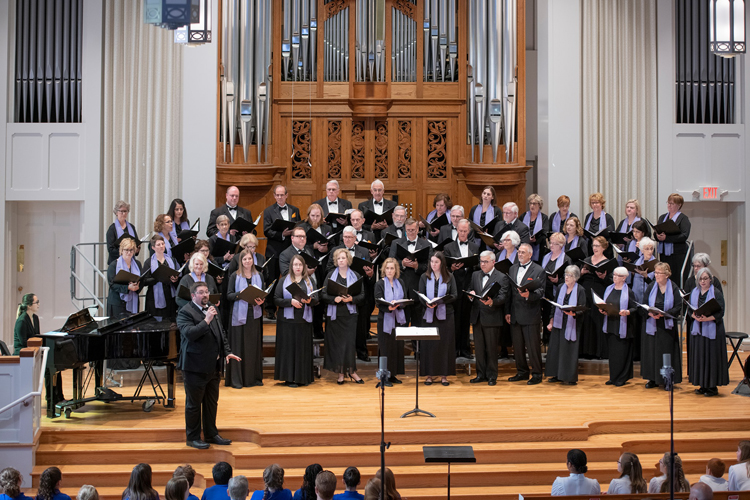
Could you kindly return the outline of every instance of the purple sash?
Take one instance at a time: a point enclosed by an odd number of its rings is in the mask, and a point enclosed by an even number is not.
[[[404,309],[399,308],[393,311],[384,310],[383,325],[383,332],[390,334],[396,324],[405,324],[406,322]],[[384,286],[384,299],[388,302],[405,298],[403,289],[398,279],[394,279],[392,283],[387,277],[383,278]]]
[[[337,320],[337,303],[328,304],[327,313],[331,320]],[[354,283],[356,279],[355,273],[351,269],[347,269],[347,273],[346,278],[347,287]],[[356,314],[357,310],[355,306],[351,303],[347,303],[347,308],[350,314]],[[338,278],[340,269],[336,268],[329,279],[334,281]]]
[[[119,222],[120,221],[115,220],[114,225],[115,226],[117,239],[118,239],[123,236],[124,232]],[[129,222],[126,221],[126,224],[128,232],[131,236],[135,237],[135,232],[132,226]]]
[[[637,244],[638,242],[634,239],[632,239],[629,243],[626,251],[629,252],[636,253],[640,253],[639,248],[638,250]]]
[[[579,238],[579,237],[577,234],[570,243],[569,247],[569,251],[570,250],[577,248],[578,248]],[[568,243],[567,240],[567,236],[566,239],[566,244]]]
[[[701,322],[693,320],[693,323],[691,329],[691,335],[700,335],[714,341],[716,337],[716,321],[711,321]],[[692,291],[690,295],[690,304],[693,309],[697,309],[700,292],[700,287],[696,286]],[[705,302],[707,302],[715,297],[713,284],[711,285],[707,293]]]
[[[169,235],[171,239],[171,241],[177,242],[177,234],[176,227],[173,223],[173,226],[172,231],[170,231]]]
[[[480,219],[481,221],[482,209],[483,207],[481,203],[476,206],[472,220],[477,225],[481,226]],[[485,223],[487,223],[494,219],[494,208],[492,204],[487,208],[485,218]]]
[[[234,304],[232,314],[232,326],[241,326],[246,324],[248,308],[248,302],[242,299],[237,299]],[[247,281],[245,276],[235,275],[235,292],[239,293],[248,287]],[[251,279],[251,284],[259,288],[263,287],[261,275],[256,272]],[[253,306],[253,319],[259,319],[262,315],[262,307],[254,303]]]
[[[511,263],[515,263],[516,258],[517,254],[517,248],[516,250],[515,248],[510,257],[506,257],[507,250],[504,247],[500,254],[498,254],[497,261],[498,262],[499,262],[507,258],[507,259],[511,261]]]
[[[165,248],[165,254],[169,256],[169,257],[173,257],[172,255],[170,239],[169,236],[168,236],[163,233],[156,233],[160,235],[164,238]],[[170,235],[171,237],[171,233],[167,233]]]
[[[667,291],[665,292],[664,307],[665,312],[674,307],[674,300],[672,284],[671,280],[667,280]],[[648,315],[646,329],[646,333],[653,336],[656,331],[656,320]],[[654,308],[657,295],[658,284],[655,284],[649,295],[648,305]],[[665,317],[665,329],[672,329],[674,325],[673,320]]]
[[[577,339],[576,332],[576,316],[568,317],[565,332],[565,339],[574,343]],[[563,313],[560,308],[556,308],[553,323],[553,327],[558,329],[562,328],[563,318]],[[573,287],[570,296],[569,306],[577,306],[577,298],[578,284],[576,283]],[[562,305],[567,292],[567,284],[563,283],[558,294],[557,302]]]
[[[426,219],[428,222],[431,222],[437,218],[437,209],[433,209],[427,216]]]
[[[291,299],[293,298],[291,294],[286,288],[292,283],[291,273],[286,275],[286,277],[283,283],[283,299]],[[303,318],[306,322],[311,323],[313,318],[312,308],[307,304],[303,304]],[[291,321],[294,317],[294,307],[284,307],[284,318]],[[306,279],[301,282],[304,282],[308,293],[312,292],[312,287],[308,280]]]
[[[138,292],[129,290],[125,293],[120,293],[119,296],[126,304],[126,310],[131,313],[134,314],[138,312]],[[121,255],[117,260],[116,271],[124,270],[140,276],[140,269],[136,260],[132,258],[130,267],[129,269],[125,263],[124,259]]]
[[[564,261],[565,253],[561,252],[555,261],[555,266],[554,271],[557,271]],[[551,259],[552,254],[551,252],[546,254],[543,258],[542,263],[542,268],[546,270],[546,267]]]
[[[603,209],[599,218],[599,225],[596,231],[597,232],[603,229],[602,224],[606,227],[606,213]],[[594,217],[592,211],[587,218],[586,223],[584,229],[588,231],[594,232],[590,229],[591,221]]]
[[[628,218],[626,217],[622,222],[619,232],[622,233],[628,233],[630,229],[632,226],[632,224],[628,225],[627,222]],[[637,216],[636,216],[633,222],[633,224],[636,222],[641,220],[641,218]]]
[[[551,230],[554,232],[563,232],[565,222],[567,221],[567,217],[565,220],[562,220],[559,210],[554,213],[551,225]],[[568,219],[570,216],[570,210],[568,213]]]
[[[187,221],[183,221],[179,224],[174,227],[178,227],[182,230],[190,230],[190,226],[189,221],[185,220]]]
[[[190,272],[190,276],[193,278],[194,282],[205,282],[208,286],[208,284],[205,277],[206,277],[206,273],[205,272],[201,275],[201,279],[199,279],[197,275],[193,272]]]
[[[639,273],[634,273],[628,277],[632,279],[632,287],[634,295],[636,299],[639,303],[642,303],[644,299],[644,294],[647,287],[644,278]],[[645,262],[643,253],[642,253],[633,265],[641,265]],[[654,280],[654,271],[648,273],[649,279]],[[649,262],[655,260],[653,254]]]
[[[541,210],[537,215],[535,220],[534,229],[530,236],[534,236],[538,233],[543,229],[543,220],[541,216]],[[533,255],[532,256],[532,260],[537,261],[539,257],[540,247],[540,243],[539,242],[532,244]],[[530,228],[530,211],[527,211],[524,215],[522,222],[528,227]]]
[[[628,309],[629,298],[628,293],[628,288],[627,284],[624,284],[620,296],[620,311]],[[619,336],[621,340],[627,337],[627,316],[620,316],[619,327]],[[603,298],[605,301],[615,287],[612,283],[606,290]],[[603,332],[607,334],[607,326],[609,318],[607,316],[603,323]]]
[[[427,323],[431,323],[433,322],[435,310],[437,311],[437,319],[442,321],[446,319],[446,304],[441,304],[434,308],[426,308],[424,318]],[[435,282],[433,273],[427,280],[426,285],[426,296],[431,300],[435,298],[434,288]],[[440,275],[438,283],[438,297],[444,297],[447,291],[447,286],[443,281]]]
[[[662,242],[658,242],[658,252],[663,254],[669,256],[673,254],[674,248],[673,243]],[[681,213],[680,210],[670,219],[676,223],[676,220]],[[665,214],[664,220],[659,222],[666,222],[668,214]]]
[[[160,281],[152,287],[154,293],[155,305],[156,309],[162,309],[166,307],[166,302],[163,285]],[[154,273],[160,264],[155,253],[151,258],[151,272]],[[165,257],[165,261],[171,269],[177,269],[173,263],[172,259]],[[170,298],[174,297],[175,285],[171,285],[170,288]]]

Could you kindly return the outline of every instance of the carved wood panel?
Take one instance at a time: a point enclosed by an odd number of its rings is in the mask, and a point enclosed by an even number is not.
[[[351,143],[351,179],[365,179],[365,122],[362,120],[356,120],[352,122]]]
[[[447,155],[446,151],[447,141],[447,122],[444,120],[427,121],[428,136],[427,177],[430,179],[442,179],[447,177]]]
[[[341,131],[342,125],[342,121],[338,120],[336,121],[328,121],[328,178],[333,179],[341,179],[342,159]]]
[[[404,120],[402,121],[398,121],[398,153],[397,164],[398,178],[412,178],[412,122],[408,120]]]
[[[294,120],[292,124],[292,144],[293,148],[292,163],[292,178],[297,179],[312,179],[312,169],[310,161],[311,147],[311,121]]]
[[[375,178],[383,180],[389,178],[388,157],[388,121],[385,120],[381,121],[380,120],[375,122],[375,158]]]
[[[409,0],[394,0],[393,7],[411,18],[411,19],[416,20],[416,3]]]

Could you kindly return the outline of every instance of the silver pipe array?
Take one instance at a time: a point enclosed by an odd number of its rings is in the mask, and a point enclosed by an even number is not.
[[[356,0],[356,33],[355,54],[356,76],[357,81],[385,81],[385,56],[386,52],[385,39],[385,0]]]
[[[271,50],[271,0],[225,0],[222,15],[222,45],[221,62],[223,70],[221,76],[221,133],[220,138],[223,145],[223,159],[227,161],[226,147],[228,142],[230,154],[230,162],[234,162],[234,148],[238,137],[243,149],[244,163],[249,162],[248,151],[251,144],[257,144],[257,162],[261,163],[265,151],[265,161],[268,161],[268,145],[270,141],[270,128],[269,124],[271,83],[270,78]]]
[[[473,30],[469,38],[469,57],[467,69],[468,143],[472,145],[471,159],[475,161],[474,144],[479,146],[479,163],[483,162],[484,143],[492,144],[493,162],[497,162],[498,150],[502,140],[506,147],[506,162],[510,162],[513,158],[516,112],[515,94],[517,81],[516,72],[516,55],[517,51],[516,30],[516,0],[469,0],[469,24]]]
[[[283,0],[282,52],[282,64],[281,73],[283,81],[316,81],[315,64],[317,44],[315,38],[317,31],[317,0]]]
[[[424,23],[424,81],[457,81],[457,57],[458,53],[456,19],[456,0],[425,0],[424,11],[425,16]]]
[[[392,7],[391,25],[392,31],[391,51],[392,63],[392,81],[397,82],[416,82],[416,70],[417,30],[415,21],[398,9]]]
[[[14,122],[21,123],[72,123],[81,122],[83,0],[37,0],[17,2],[16,16]]]
[[[325,81],[348,81],[349,77],[349,7],[346,7],[327,19],[324,24],[324,75]]]

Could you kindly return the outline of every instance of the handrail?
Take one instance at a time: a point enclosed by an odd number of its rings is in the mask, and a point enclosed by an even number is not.
[[[40,347],[43,357],[41,365],[41,369],[38,389],[23,396],[8,404],[4,407],[0,409],[0,416],[6,411],[9,410],[22,403],[26,406],[30,405],[28,399],[41,396],[44,383],[44,370],[46,369],[46,365],[49,347],[44,346]]]
[[[684,289],[684,285],[683,280],[686,266],[690,260],[692,265],[692,258],[690,257],[691,251],[694,245],[694,242],[690,240],[687,240],[688,246],[685,258],[680,273],[680,289]]]

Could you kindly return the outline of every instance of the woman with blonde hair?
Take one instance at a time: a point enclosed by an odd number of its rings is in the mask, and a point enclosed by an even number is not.
[[[626,217],[621,221],[619,223],[615,231],[619,233],[630,233],[634,223],[641,220],[641,209],[639,201],[636,199],[630,199],[626,202],[625,209]],[[626,238],[626,244],[629,243],[630,239]]]
[[[619,457],[617,464],[617,470],[621,473],[619,478],[613,479],[610,484],[608,489],[607,494],[634,494],[647,492],[647,484],[643,476],[643,471],[638,456],[632,453],[626,452]]]
[[[184,307],[190,300],[179,297],[179,289],[184,286],[188,291],[194,282],[205,282],[208,288],[210,294],[218,294],[219,292],[215,281],[211,275],[207,274],[208,266],[208,262],[202,251],[197,251],[189,258],[188,265],[189,273],[181,278],[178,288],[178,295],[176,299],[178,309]]]
[[[379,308],[377,324],[379,356],[387,356],[388,368],[391,374],[390,378],[385,385],[391,387],[394,383],[398,384],[403,383],[396,376],[405,373],[404,350],[404,342],[395,338],[395,327],[407,324],[403,306],[399,306],[396,302],[407,298],[404,282],[400,278],[400,265],[396,259],[389,257],[384,261],[380,271],[381,279],[375,283],[374,296]]]
[[[139,302],[138,293],[141,286],[139,281],[135,281],[128,283],[115,283],[115,277],[122,270],[129,272],[137,276],[141,276],[141,268],[139,262],[134,258],[136,251],[136,244],[134,240],[125,237],[120,244],[120,257],[109,265],[107,275],[108,281],[110,286],[107,304],[107,315],[111,317],[121,316],[128,313],[133,314],[137,313],[139,309]]]
[[[544,204],[543,198],[535,193],[529,196],[527,200],[529,209],[518,218],[529,228],[530,240],[533,251],[532,260],[537,263],[540,262],[542,255],[541,249],[546,247],[546,232],[548,229],[548,216],[541,211]]]
[[[119,253],[120,243],[123,237],[132,239],[135,241],[139,241],[137,232],[127,219],[130,211],[130,204],[122,200],[116,202],[112,212],[115,216],[115,221],[111,224],[106,233],[106,240],[108,252],[108,257],[107,264],[109,265],[119,257]],[[136,255],[139,253],[136,249]]]

